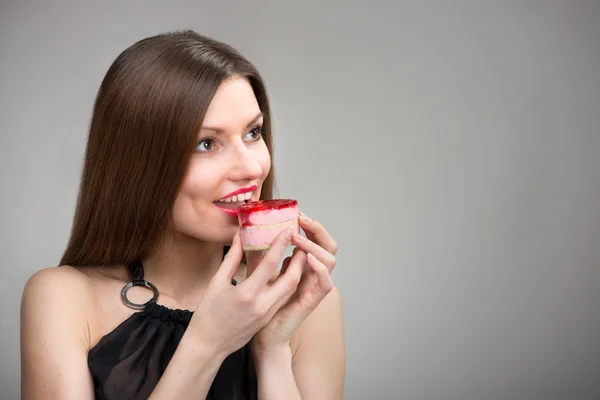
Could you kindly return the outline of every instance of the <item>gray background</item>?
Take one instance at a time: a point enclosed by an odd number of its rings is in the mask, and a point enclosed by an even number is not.
[[[19,397],[19,301],[25,281],[34,271],[57,263],[68,238],[91,110],[101,78],[116,55],[138,39],[171,29],[190,28],[233,45],[254,62],[265,76],[273,101],[280,195],[298,199],[305,213],[322,221],[341,245],[335,277],[344,302],[347,349],[346,399],[474,400],[479,399],[600,399],[600,1],[474,1],[402,2],[180,1],[168,5],[166,1],[14,1],[3,1],[0,10],[0,105],[1,251],[0,309],[1,399]]]

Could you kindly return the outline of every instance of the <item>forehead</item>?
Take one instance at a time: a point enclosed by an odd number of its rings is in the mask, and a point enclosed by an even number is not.
[[[208,108],[203,122],[203,126],[226,128],[229,126],[233,127],[237,125],[244,124],[251,120],[260,112],[260,108],[250,84],[245,78],[232,78],[223,82],[218,89]]]

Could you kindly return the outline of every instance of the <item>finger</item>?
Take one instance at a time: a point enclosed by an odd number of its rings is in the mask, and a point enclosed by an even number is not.
[[[266,253],[262,250],[251,250],[246,252],[247,277],[251,275],[263,259],[265,254]]]
[[[305,266],[307,261],[305,251],[299,251],[294,255],[292,256],[286,269],[285,274],[279,276],[266,295],[267,301],[270,304],[275,304],[275,308],[279,308],[292,296],[299,284]]]
[[[277,301],[271,308],[271,310],[275,312],[281,308],[289,299],[294,293],[294,291],[290,291],[287,295]],[[287,273],[292,257],[286,257],[288,258],[284,259],[280,273],[276,276],[273,282],[275,282],[279,279],[282,279],[282,276]]]
[[[299,223],[301,227],[305,232],[307,237],[312,241],[318,244],[330,253],[334,255],[338,252],[338,245],[325,228],[317,221],[311,219],[305,215],[301,213],[299,219]]]
[[[293,244],[304,251],[313,255],[321,262],[327,267],[330,272],[332,271],[336,264],[336,257],[328,251],[323,248],[309,239],[303,236],[298,234],[294,234],[292,241]]]
[[[243,285],[250,288],[251,291],[258,291],[267,283],[277,268],[290,241],[294,230],[290,227],[285,230],[278,235],[260,263],[256,267],[252,273],[242,284]]]
[[[289,265],[290,261],[292,257],[286,257],[283,262],[282,265],[279,276],[283,275],[286,272]]]
[[[333,284],[330,273],[326,266],[317,259],[316,257],[309,253],[307,256],[307,260],[308,264],[313,270],[317,275],[319,287],[324,291],[323,297],[333,288]]]
[[[235,275],[239,267],[243,254],[243,249],[239,235],[239,232],[234,236],[231,247],[225,256],[221,265],[215,276],[219,281],[229,284]]]

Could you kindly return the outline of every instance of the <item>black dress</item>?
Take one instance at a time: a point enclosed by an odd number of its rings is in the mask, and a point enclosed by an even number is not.
[[[147,399],[150,395],[164,372],[178,345],[189,323],[193,313],[187,310],[175,310],[156,303],[157,291],[154,298],[144,305],[136,305],[127,301],[126,292],[130,285],[142,285],[157,290],[154,286],[143,279],[143,267],[139,261],[129,266],[133,281],[123,289],[123,300],[129,305],[140,309],[111,332],[101,338],[98,344],[88,352],[88,365],[93,378],[96,399]],[[209,390],[207,399],[257,400],[257,385],[256,374],[249,346],[246,345],[227,357],[222,364]]]

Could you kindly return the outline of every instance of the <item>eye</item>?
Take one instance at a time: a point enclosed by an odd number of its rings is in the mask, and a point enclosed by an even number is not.
[[[199,142],[196,148],[200,153],[206,153],[212,151],[214,148],[215,144],[213,139],[204,139],[200,141]]]
[[[251,141],[255,141],[259,140],[262,136],[263,132],[263,127],[261,126],[257,126],[247,133],[246,136],[247,140]]]

